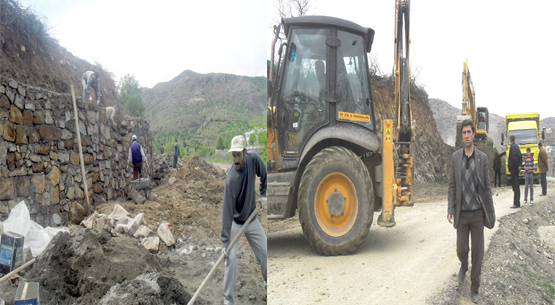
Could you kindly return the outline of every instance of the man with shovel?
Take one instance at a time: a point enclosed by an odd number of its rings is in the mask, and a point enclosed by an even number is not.
[[[249,224],[244,224],[256,208],[255,195],[255,186],[256,176],[260,177],[260,203],[263,209],[267,202],[266,194],[267,182],[267,173],[265,163],[255,151],[247,151],[245,138],[241,135],[232,138],[230,152],[232,152],[234,163],[228,172],[224,189],[223,210],[221,239],[223,244],[223,252],[226,257],[224,279],[224,304],[234,304],[234,296],[238,270],[238,266],[236,253],[239,242],[235,243],[229,250],[227,248],[232,238],[236,235],[243,225],[247,226],[244,233],[258,261],[261,265],[261,270],[266,286],[267,274],[267,238],[257,216]]]

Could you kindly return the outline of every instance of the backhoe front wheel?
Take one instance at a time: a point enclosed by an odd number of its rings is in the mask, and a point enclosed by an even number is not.
[[[307,166],[300,182],[298,202],[300,222],[305,236],[313,248],[323,255],[345,255],[354,252],[364,240],[368,233],[373,219],[374,200],[372,181],[364,164],[352,151],[346,148],[333,146],[325,149],[316,154]]]

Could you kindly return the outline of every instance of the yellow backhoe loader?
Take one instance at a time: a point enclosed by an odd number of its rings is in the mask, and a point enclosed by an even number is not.
[[[482,142],[487,143],[489,127],[489,112],[487,107],[476,107],[475,100],[475,91],[469,70],[468,68],[467,59],[465,59],[463,64],[462,83],[463,90],[462,107],[462,112],[460,116],[457,116],[456,142],[455,147],[462,147],[462,141],[461,128],[462,123],[465,119],[469,119],[474,123],[476,134],[474,138],[474,143]]]
[[[413,149],[414,125],[411,110],[409,60],[409,1],[396,0],[395,60],[395,96],[397,117],[393,120],[382,120],[381,129],[376,123],[367,56],[371,49],[375,31],[349,21],[325,16],[306,16],[282,19],[281,24],[275,27],[269,66],[268,95],[268,219],[282,219],[293,217],[297,209],[304,235],[313,248],[323,255],[342,255],[354,252],[367,236],[376,210],[381,212],[377,224],[387,227],[395,226],[394,207],[413,205]],[[276,52],[276,46],[282,30],[286,37]]]

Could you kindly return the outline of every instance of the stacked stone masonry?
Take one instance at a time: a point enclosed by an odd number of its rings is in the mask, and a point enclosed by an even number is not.
[[[24,199],[31,214],[31,219],[44,226],[56,226],[69,223],[71,206],[77,203],[85,207],[85,196],[82,178],[72,98],[70,93],[58,93],[20,83],[12,79],[0,76],[0,220],[5,220],[14,206]],[[136,135],[150,161],[152,154],[152,136],[149,130],[149,124],[145,119],[116,115],[114,125],[107,119],[105,108],[99,107],[94,103],[85,106],[77,97],[79,124],[90,204],[96,206],[109,200],[120,198],[127,198],[132,167],[127,168],[128,152],[132,135]]]

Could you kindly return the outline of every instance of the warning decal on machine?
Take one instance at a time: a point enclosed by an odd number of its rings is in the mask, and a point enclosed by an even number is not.
[[[353,113],[338,111],[338,119],[355,121],[364,122],[370,122],[370,115],[361,114]]]

